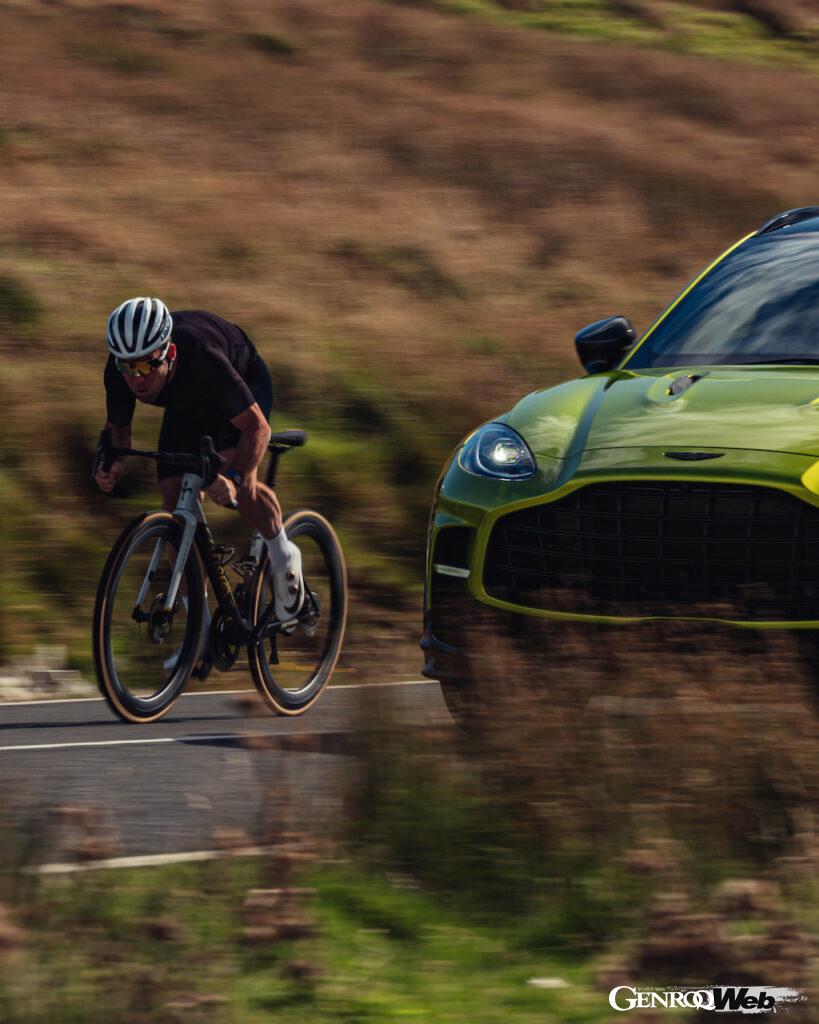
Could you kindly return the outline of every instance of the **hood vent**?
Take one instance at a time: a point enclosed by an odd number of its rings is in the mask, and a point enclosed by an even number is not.
[[[666,457],[682,461],[702,461],[716,459],[722,457],[726,453],[702,452],[672,451],[667,451],[662,454]]]
[[[690,375],[684,375],[674,380],[667,390],[667,394],[672,397],[678,397],[683,394],[694,384],[701,379],[705,375],[699,375],[694,374]]]

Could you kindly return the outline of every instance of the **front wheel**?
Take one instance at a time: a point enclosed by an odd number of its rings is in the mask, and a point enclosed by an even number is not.
[[[164,612],[165,599],[183,530],[178,520],[171,513],[156,511],[136,518],[123,532],[109,555],[98,586],[93,625],[93,649],[99,689],[116,715],[128,722],[145,723],[157,720],[167,712],[183,688],[193,668],[198,651],[202,624],[204,593],[202,570],[195,547],[190,550],[173,610]]]
[[[302,555],[302,572],[308,594],[297,624],[286,633],[277,631],[268,638],[248,646],[249,665],[254,682],[265,702],[278,714],[292,716],[302,714],[316,702],[330,678],[341,652],[347,613],[347,583],[345,562],[339,541],[330,523],[318,513],[305,510],[292,514],[284,523],[288,539],[300,548]],[[255,626],[273,597],[270,566],[266,554],[254,580],[250,606],[251,625]]]

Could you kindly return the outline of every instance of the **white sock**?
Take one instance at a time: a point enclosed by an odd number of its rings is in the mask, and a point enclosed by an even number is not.
[[[283,525],[279,532],[271,538],[265,538],[265,543],[267,547],[271,566],[274,572],[281,572],[286,571],[291,559],[291,544],[288,540]]]

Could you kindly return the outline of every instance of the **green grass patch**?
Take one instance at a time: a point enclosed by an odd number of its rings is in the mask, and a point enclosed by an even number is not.
[[[8,911],[3,920],[6,956],[0,963],[0,1010],[14,1024],[79,1024],[91,1020],[138,1020],[142,1024],[173,1024],[182,1019],[221,1024],[398,1024],[413,1020],[450,1024],[601,1024],[611,1021],[607,980],[598,978],[599,961],[585,953],[542,946],[532,926],[537,910],[522,919],[509,912],[480,924],[406,876],[367,870],[353,862],[320,865],[298,880],[313,891],[298,911],[312,924],[313,935],[302,939],[247,941],[244,905],[250,890],[278,884],[268,860],[236,860],[200,865],[181,865],[137,871],[105,871],[50,880],[5,873],[0,878]],[[739,942],[763,938],[761,923],[752,919],[728,928]],[[33,852],[21,846],[14,851],[18,860]],[[650,983],[648,978],[634,976],[634,983]],[[600,887],[613,881],[600,876]]]
[[[729,60],[800,67],[819,72],[819,55],[810,32],[789,36],[774,34],[770,28],[754,17],[732,11],[709,10],[690,3],[675,3],[647,5],[654,17],[645,18],[615,8],[603,0],[559,0],[555,2],[505,3],[488,0],[433,0],[423,6],[435,6],[447,12],[485,18],[494,22],[560,34],[597,39],[601,41],[653,47]]]
[[[297,942],[243,943],[243,903],[248,889],[268,883],[269,865],[258,861],[228,861],[209,865],[92,873],[61,880],[29,883],[17,891],[13,920],[25,922],[25,949],[0,963],[0,1002],[5,1018],[23,1024],[132,1019],[148,1024],[188,1019],[236,1024],[261,1024],[272,1019],[290,1024],[384,1024],[433,1019],[440,1024],[497,1024],[497,1020],[533,1024],[606,1020],[605,994],[594,990],[589,966],[519,950],[512,932],[471,925],[440,900],[407,885],[406,880],[365,872],[354,866],[320,868],[306,879],[316,892],[306,911],[317,929],[316,937]],[[529,978],[545,975],[571,978],[564,990],[543,991],[526,984]],[[292,965],[307,963],[318,975],[310,984],[298,979]]]

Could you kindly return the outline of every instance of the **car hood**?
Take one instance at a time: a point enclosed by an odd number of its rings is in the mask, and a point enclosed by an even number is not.
[[[752,449],[819,456],[819,368],[791,367],[694,367],[642,372],[617,371],[583,378],[527,395],[502,420],[519,432],[535,454],[566,459],[585,450],[653,446],[683,449],[714,448]]]

